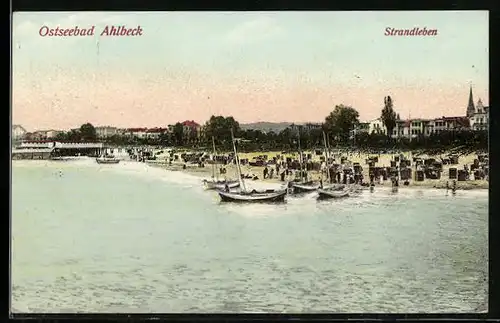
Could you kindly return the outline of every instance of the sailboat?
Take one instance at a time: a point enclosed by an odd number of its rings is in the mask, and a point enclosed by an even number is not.
[[[320,188],[320,184],[317,184],[312,181],[308,181],[306,182],[304,177],[303,174],[303,154],[301,149],[300,140],[300,130],[299,128],[298,139],[298,145],[300,157],[299,156],[300,172],[300,182],[298,183],[292,183],[292,189],[294,194],[308,193],[311,192],[315,191]]]
[[[112,155],[108,155],[106,151],[106,147],[103,147],[103,149],[101,155],[96,158],[96,162],[99,164],[117,164],[121,161],[117,158],[116,158]],[[97,66],[96,73],[93,74],[94,82],[95,85],[96,81],[96,75],[99,71],[99,40],[98,38],[96,43],[97,49]],[[95,93],[94,95],[94,101],[95,99]]]
[[[345,185],[333,185],[329,184],[325,186],[322,185],[318,190],[318,199],[322,199],[339,198],[348,197],[351,190]],[[323,132],[324,143],[325,147],[325,161],[327,168],[327,182],[330,183],[330,173],[328,159],[329,161],[329,147],[328,147],[326,134]]]
[[[103,153],[98,157],[96,158],[96,162],[99,164],[118,164],[120,161],[120,159],[116,158],[112,155],[107,154],[106,150],[104,149],[103,148]]]
[[[225,179],[223,180],[219,180],[218,177],[216,170],[215,158],[216,154],[215,143],[214,137],[212,136],[213,151],[212,174],[212,179],[210,180],[203,180],[206,189],[215,189],[222,190],[226,189],[226,187],[230,189],[239,187],[240,185],[239,181],[237,180],[229,180]]]
[[[346,188],[342,189],[318,189],[318,199],[322,199],[339,198],[349,197],[350,192],[351,194],[351,189],[349,188]]]
[[[272,189],[261,192],[255,191],[257,190],[248,191],[245,184],[243,176],[242,178],[240,161],[237,153],[233,131],[231,128],[231,133],[233,148],[237,166],[238,177],[240,185],[241,191],[237,192],[218,191],[221,201],[226,202],[254,203],[263,203],[284,202],[287,194],[287,189],[280,190],[276,190]]]

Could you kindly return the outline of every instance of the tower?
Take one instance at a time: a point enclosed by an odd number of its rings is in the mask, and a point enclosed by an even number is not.
[[[478,114],[479,113],[483,113],[484,111],[484,107],[481,99],[479,99],[476,106]]]
[[[466,116],[468,117],[472,117],[473,116],[475,112],[475,108],[473,100],[472,87],[473,86],[470,86],[470,90],[468,104],[466,112]]]

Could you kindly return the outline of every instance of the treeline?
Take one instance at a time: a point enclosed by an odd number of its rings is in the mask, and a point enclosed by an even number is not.
[[[102,140],[107,144],[116,145],[149,145],[169,147],[182,147],[194,149],[212,149],[212,137],[215,143],[217,150],[232,151],[231,131],[238,139],[238,150],[243,151],[294,151],[299,149],[299,143],[302,150],[324,149],[324,139],[327,138],[329,146],[339,148],[346,147],[387,150],[392,149],[402,150],[413,149],[445,149],[462,146],[472,149],[488,149],[488,131],[445,131],[427,136],[420,135],[414,138],[393,138],[381,133],[355,132],[359,125],[359,112],[350,106],[338,105],[325,119],[321,127],[310,129],[300,125],[286,128],[278,133],[255,130],[242,130],[239,124],[233,117],[213,116],[205,123],[200,134],[194,129],[187,129],[177,122],[171,133],[163,133],[155,138],[143,138],[127,135],[115,135]],[[388,133],[392,133],[400,116],[393,110],[393,100],[389,96],[384,98],[384,103],[381,113],[381,118],[386,128]],[[81,126],[79,130],[60,135],[60,140],[74,140],[93,141],[97,140],[95,128],[88,123]]]

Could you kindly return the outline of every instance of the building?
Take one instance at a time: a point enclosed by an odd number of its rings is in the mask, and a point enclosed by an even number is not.
[[[443,116],[443,117],[432,120],[432,130],[429,134],[437,133],[438,134],[444,131],[457,131],[466,130],[470,128],[469,118],[463,116],[451,117],[447,117]]]
[[[125,130],[128,135],[140,138],[146,138],[147,134],[147,128],[129,128]]]
[[[479,99],[474,111],[474,113],[469,118],[470,126],[472,130],[477,131],[484,130],[488,130],[489,128],[489,107],[487,106],[483,106],[481,99]]]
[[[12,150],[12,159],[50,159],[54,157],[71,156],[80,156],[99,155],[103,148],[103,144],[101,143],[64,142],[49,140],[26,140],[19,145],[19,146]]]
[[[305,123],[303,127],[303,128],[306,132],[314,130],[322,129],[322,124],[320,123]]]
[[[368,122],[360,122],[356,127],[354,131],[356,133],[361,133],[366,132],[364,133],[369,133],[370,127],[370,123]]]
[[[300,131],[303,133],[307,133],[313,131],[311,130],[315,130],[322,129],[322,123],[306,123],[302,124],[292,124],[289,126],[288,127],[292,132],[296,132]],[[270,129],[267,131],[263,131],[264,133],[269,132],[272,130]]]
[[[378,118],[368,122],[368,133],[371,134],[382,134],[387,135],[387,129],[384,124],[381,118]]]
[[[100,127],[95,127],[96,135],[99,138],[104,138],[113,136],[118,134],[118,130],[116,127],[106,126],[98,126]]]
[[[147,138],[156,139],[160,137],[161,135],[169,132],[169,129],[167,128],[155,127],[156,128],[151,128],[146,130],[146,136]]]
[[[64,133],[64,131],[58,130],[38,130],[40,131],[36,131],[29,134],[29,139],[32,140],[42,140],[53,139],[57,137],[60,134]]]
[[[466,117],[470,118],[473,117],[476,110],[474,104],[473,99],[472,86],[470,86],[470,90],[468,103],[466,111]]]
[[[18,140],[23,139],[27,132],[21,125],[12,125],[12,140]]]
[[[424,136],[426,135],[426,131],[429,127],[429,124],[430,120],[417,118],[419,119],[417,119],[407,120],[406,126],[405,128],[406,132],[405,136],[410,136],[410,138],[415,138],[420,136]]]
[[[196,137],[200,137],[201,133],[201,128],[202,128],[199,124],[192,120],[187,120],[183,122],[182,121],[183,129],[183,133],[188,136],[191,134],[196,135]]]
[[[470,129],[474,131],[485,130],[489,130],[489,106],[484,107],[480,98],[475,107],[473,99],[472,87],[470,87],[469,97],[466,112],[466,116],[469,122]]]

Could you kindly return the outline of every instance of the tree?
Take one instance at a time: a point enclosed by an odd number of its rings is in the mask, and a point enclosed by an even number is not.
[[[391,138],[391,136],[396,125],[397,116],[393,108],[393,102],[390,96],[388,96],[384,98],[384,107],[381,112],[381,119],[387,130],[387,134],[388,138]]]
[[[66,140],[71,141],[80,141],[81,139],[81,135],[80,131],[73,129],[71,131],[66,134]]]
[[[161,133],[158,139],[159,144],[162,146],[163,146],[167,147],[171,145],[171,139],[168,133],[164,132],[162,133]]]
[[[68,133],[62,132],[60,132],[56,134],[55,139],[55,140],[60,141],[66,141],[68,138]]]
[[[93,141],[97,139],[97,136],[96,131],[93,125],[89,123],[86,123],[80,126],[79,132],[81,140],[88,141]]]
[[[231,128],[236,136],[241,131],[239,124],[232,116],[226,117],[213,115],[205,124],[205,142],[211,142],[213,136],[216,142],[220,145],[222,145],[231,141]]]
[[[343,142],[347,142],[349,138],[351,133],[359,123],[359,115],[358,111],[351,107],[342,105],[336,105],[335,108],[325,119],[324,127],[327,133],[329,133]]]
[[[288,127],[284,129],[278,134],[278,139],[281,145],[282,149],[286,150],[291,149],[291,143],[295,137],[295,135],[292,131],[290,127]]]
[[[173,134],[174,140],[177,146],[182,146],[184,143],[184,128],[183,124],[178,122],[178,123],[175,124],[173,130]]]
[[[194,128],[190,128],[187,135],[187,139],[189,144],[194,145],[198,142],[198,133],[197,129],[193,127]]]

